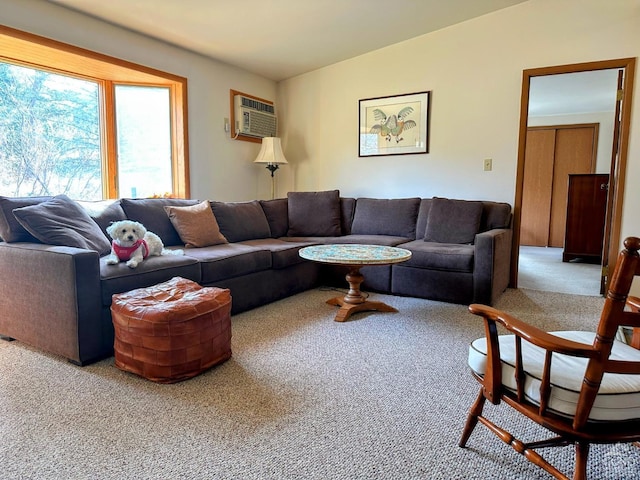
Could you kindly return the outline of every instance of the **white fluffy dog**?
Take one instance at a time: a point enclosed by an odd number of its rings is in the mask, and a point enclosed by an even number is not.
[[[107,264],[112,265],[118,264],[121,261],[126,261],[126,265],[131,268],[136,268],[140,262],[149,256],[172,255],[183,255],[183,250],[166,250],[159,236],[149,231],[140,223],[128,220],[124,220],[112,223],[106,230],[113,240],[110,254],[106,261]]]

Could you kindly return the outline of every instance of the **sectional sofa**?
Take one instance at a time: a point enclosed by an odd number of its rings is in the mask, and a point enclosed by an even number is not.
[[[112,355],[114,337],[110,309],[112,295],[182,276],[206,286],[230,288],[233,300],[233,314],[324,284],[345,288],[345,268],[308,262],[298,255],[299,249],[307,245],[333,243],[357,243],[398,246],[412,251],[412,259],[401,264],[363,267],[366,290],[465,304],[474,302],[492,304],[508,285],[511,248],[511,206],[506,203],[435,198],[404,198],[400,199],[344,198],[337,190],[322,192],[290,192],[287,198],[263,201],[227,202],[178,199],[126,199],[96,202],[75,202],[64,196],[25,198],[0,197],[0,337],[14,339],[64,357],[77,364],[84,365]],[[124,264],[108,265],[105,260],[111,246],[105,227],[120,219],[136,220],[161,237],[166,247],[184,249],[184,255],[151,256],[133,270]]]

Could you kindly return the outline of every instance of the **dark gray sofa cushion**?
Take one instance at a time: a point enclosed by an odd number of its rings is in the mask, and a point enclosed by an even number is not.
[[[502,202],[483,202],[483,213],[480,228],[480,232],[482,232],[498,228],[510,228],[512,215],[511,211],[512,209],[510,204]]]
[[[361,234],[368,235],[389,235],[414,239],[416,231],[416,221],[421,198],[389,199],[358,198],[356,202],[354,217],[351,229],[351,233],[355,235]]]
[[[103,306],[111,305],[111,295],[157,284],[168,280],[175,276],[186,278],[197,282],[201,282],[201,268],[197,260],[186,255],[163,255],[161,256],[150,256],[133,269],[127,266],[125,262],[121,262],[115,265],[108,265],[106,261],[108,257],[101,257],[100,262],[101,295]]]
[[[271,230],[263,209],[258,201],[254,200],[249,202],[225,202],[211,201],[210,203],[221,232],[230,243],[253,239],[266,238],[271,237]]]
[[[412,251],[412,256],[408,261],[398,264],[407,267],[414,267],[424,269],[430,269],[457,272],[473,272],[475,250],[473,245],[463,244],[454,244],[427,242],[420,240],[416,240],[400,245],[400,247]]]
[[[4,241],[9,243],[14,242],[26,242],[41,243],[37,239],[26,230],[18,221],[13,214],[14,209],[38,204],[51,199],[51,196],[33,197],[8,197],[0,196],[0,236]]]
[[[271,233],[271,237],[277,238],[286,236],[289,228],[288,219],[288,198],[279,198],[281,199],[265,200],[260,200],[260,204],[268,221]]]
[[[196,205],[200,201],[193,199],[147,198],[149,199],[121,199],[121,205],[128,219],[142,223],[148,230],[158,235],[166,246],[183,245],[178,233],[173,226],[167,214],[164,209],[165,206],[187,206]]]
[[[106,255],[111,251],[110,242],[97,224],[80,205],[65,195],[60,195],[38,204],[14,209],[13,214],[21,225],[32,235],[43,243],[50,245],[67,246],[96,251],[101,255]]]
[[[102,200],[100,201],[77,201],[78,204],[82,206],[89,215],[98,225],[106,236],[109,237],[106,228],[113,222],[124,220],[127,218],[119,200]]]
[[[449,243],[458,244],[469,244],[473,243],[475,236],[479,231],[483,207],[482,201],[470,201],[441,198],[434,197],[432,200],[427,222],[424,241],[429,242]]]
[[[275,239],[258,239],[242,242],[242,244],[270,251],[272,258],[272,268],[277,269],[285,268],[305,261],[298,253],[300,249],[310,245],[308,242],[303,241],[299,242],[295,242],[287,240]]]
[[[351,228],[354,214],[355,210],[356,200],[355,198],[345,197],[340,197],[341,221],[341,235],[347,235],[351,233]]]
[[[218,245],[185,250],[185,256],[198,260],[201,270],[201,284],[205,285],[265,270],[269,270],[272,266],[272,260],[270,251],[239,243],[227,243]]]
[[[336,236],[341,234],[341,217],[340,198],[338,190],[316,192],[288,192],[288,217],[289,225],[288,236],[300,237],[311,236]]]

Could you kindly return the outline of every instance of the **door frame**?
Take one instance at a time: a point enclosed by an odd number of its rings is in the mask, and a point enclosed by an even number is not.
[[[537,68],[523,70],[518,148],[518,157],[516,175],[516,188],[513,215],[513,232],[510,277],[509,287],[517,288],[522,201],[524,184],[525,151],[527,130],[530,82],[532,77],[590,71],[613,69],[624,69],[624,78],[619,141],[619,147],[617,161],[612,160],[612,171],[616,174],[610,179],[609,194],[613,196],[613,202],[612,215],[606,219],[606,224],[609,228],[610,235],[608,259],[615,261],[620,244],[621,220],[625,185],[630,124],[632,105],[633,81],[635,70],[635,58],[617,59]]]

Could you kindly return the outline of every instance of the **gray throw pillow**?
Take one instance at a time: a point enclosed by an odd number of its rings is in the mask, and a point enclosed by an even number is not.
[[[289,229],[287,235],[291,237],[298,236],[341,236],[341,210],[339,190],[316,192],[288,192],[288,213]]]
[[[51,245],[67,246],[97,251],[101,256],[110,252],[110,243],[98,225],[79,204],[70,199],[65,195],[60,195],[39,204],[14,209],[13,214],[19,223],[32,235],[43,243]]]
[[[20,224],[13,214],[14,209],[38,204],[51,199],[51,196],[37,197],[8,197],[0,196],[0,237],[6,242],[27,242],[40,243],[37,239],[26,230]]]
[[[211,207],[219,226],[220,231],[229,242],[238,242],[246,240],[269,238],[271,235],[270,227],[262,207],[258,201],[254,200],[249,202],[227,202],[211,201]]]
[[[458,200],[434,197],[432,200],[427,223],[424,240],[428,242],[448,243],[457,244],[472,244],[479,230],[483,207],[482,201],[472,201]]]

